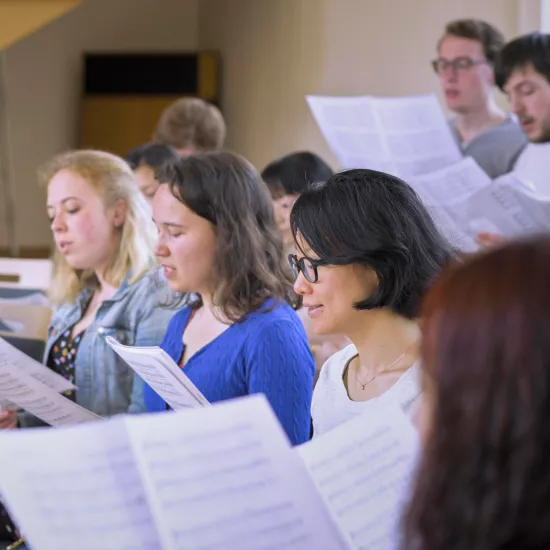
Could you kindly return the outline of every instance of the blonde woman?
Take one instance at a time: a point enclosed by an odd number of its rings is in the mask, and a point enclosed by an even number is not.
[[[51,322],[44,360],[46,365],[76,384],[77,390],[68,397],[102,417],[123,413],[138,413],[145,410],[143,399],[143,383],[105,343],[105,336],[111,335],[124,344],[142,346],[159,345],[174,311],[159,306],[158,283],[151,269],[156,264],[153,252],[156,241],[156,230],[151,218],[151,211],[135,183],[131,168],[119,157],[100,151],[83,150],[63,154],[55,158],[39,172],[39,178],[47,187],[47,210],[56,247],[54,258],[54,273],[50,299],[56,306]],[[0,420],[0,427],[7,428],[17,426],[15,414],[4,412]],[[20,413],[18,422],[23,426],[36,423],[36,419]]]

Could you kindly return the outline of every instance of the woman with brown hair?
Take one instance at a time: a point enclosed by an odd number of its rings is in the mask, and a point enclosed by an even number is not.
[[[404,550],[537,550],[550,547],[550,294],[547,289],[550,278],[550,236],[510,244],[474,258],[444,275],[429,294],[424,305],[422,355],[425,387],[423,425],[425,447],[412,499],[405,519]]]
[[[226,152],[209,152],[175,160],[156,174],[161,184],[153,200],[153,216],[159,232],[156,253],[164,270],[164,275],[172,291],[192,294],[193,298],[172,319],[161,346],[184,370],[187,375],[211,403],[254,393],[265,394],[292,443],[304,443],[310,437],[310,408],[313,385],[314,363],[305,331],[294,309],[301,303],[292,288],[290,273],[283,268],[283,243],[276,226],[268,189],[253,166],[243,158]],[[145,389],[145,402],[150,411],[166,411],[166,403],[150,388]]]

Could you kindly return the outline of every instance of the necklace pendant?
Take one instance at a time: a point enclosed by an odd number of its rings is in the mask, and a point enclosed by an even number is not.
[[[362,389],[364,392],[366,385],[367,384],[362,385],[364,384],[361,384]]]

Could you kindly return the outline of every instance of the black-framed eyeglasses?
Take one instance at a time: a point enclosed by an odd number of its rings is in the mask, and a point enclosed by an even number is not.
[[[437,75],[438,74],[443,73],[448,67],[452,68],[453,72],[464,72],[472,68],[473,66],[488,63],[488,60],[474,59],[466,56],[462,56],[451,60],[449,60],[442,58],[437,59],[432,61],[432,66]]]
[[[299,259],[295,254],[289,254],[288,259],[294,279],[296,280],[301,272],[309,283],[316,283],[318,280],[318,266],[328,265],[325,261],[319,260],[313,260],[303,257]]]

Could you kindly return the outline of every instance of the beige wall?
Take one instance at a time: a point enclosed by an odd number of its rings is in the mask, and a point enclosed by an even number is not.
[[[16,235],[19,246],[43,246],[51,242],[44,207],[45,193],[36,187],[35,168],[55,154],[75,145],[78,131],[81,55],[85,50],[180,50],[200,48],[221,50],[223,62],[223,109],[229,125],[228,147],[244,154],[260,168],[275,157],[297,149],[307,148],[317,152],[336,165],[304,101],[305,94],[366,94],[399,95],[437,91],[437,83],[428,63],[434,56],[434,47],[445,22],[456,17],[474,16],[484,18],[501,28],[509,37],[536,27],[538,23],[537,0],[343,0],[87,0],[72,12],[7,50],[8,108],[11,139],[13,180],[16,188]],[[0,220],[0,246],[6,243]]]
[[[7,50],[7,95],[11,143],[12,171],[16,194],[16,238],[20,246],[40,247],[50,244],[50,234],[45,209],[45,192],[36,188],[36,167],[54,155],[76,145],[78,125],[82,53],[86,51],[143,51],[196,49],[198,42],[197,28],[198,0],[88,0],[68,14]]]
[[[228,146],[246,156],[260,168],[275,157],[302,148],[314,150],[336,164],[313,120],[304,101],[304,94],[347,94],[404,95],[439,91],[429,62],[435,55],[435,44],[446,22],[457,17],[479,17],[493,23],[510,37],[527,30],[526,26],[533,23],[532,10],[535,0],[330,0],[202,0],[199,9],[199,46],[221,49],[225,70],[223,107],[229,126]]]

